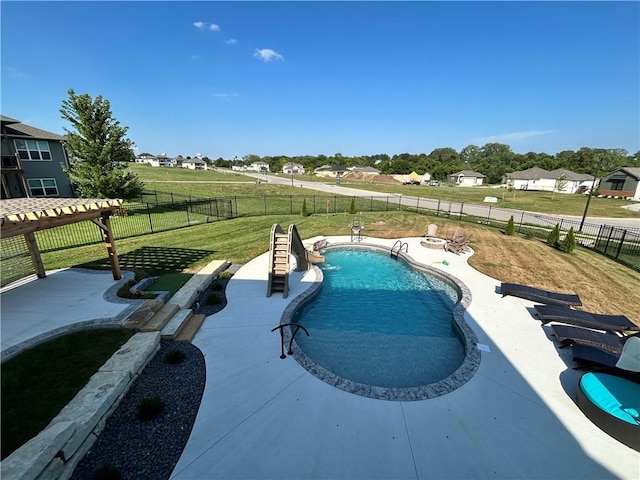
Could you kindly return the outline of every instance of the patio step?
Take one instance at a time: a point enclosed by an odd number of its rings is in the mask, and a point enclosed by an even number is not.
[[[161,338],[165,340],[171,340],[175,338],[186,324],[193,313],[191,309],[185,308],[187,309],[181,309],[177,311],[161,330]]]
[[[191,343],[196,334],[199,330],[203,323],[206,317],[204,314],[193,314],[187,320],[178,334],[174,339],[174,340],[187,342]]]
[[[126,320],[124,323],[124,328],[135,329],[139,329],[147,323],[164,305],[164,301],[160,299],[148,299],[143,302]]]
[[[143,325],[138,329],[143,332],[157,331],[161,331],[176,313],[180,309],[178,305],[174,304],[167,303],[151,318]]]

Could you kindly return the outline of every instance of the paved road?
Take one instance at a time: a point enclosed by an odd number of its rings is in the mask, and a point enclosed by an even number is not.
[[[398,194],[391,194],[341,186],[336,184],[329,184],[300,180],[294,177],[293,179],[285,174],[281,176],[269,175],[267,181],[264,174],[254,173],[245,173],[245,175],[273,184],[292,185],[320,191],[326,193],[369,198],[373,196],[393,196],[398,198],[398,203],[404,206],[411,207],[436,209],[438,207],[452,212],[452,214],[459,213],[462,207],[461,203],[422,198],[413,196],[406,196]],[[488,218],[494,220],[507,221],[512,214],[517,221],[523,212],[519,210],[505,209],[497,207],[492,207],[489,213],[489,205],[482,205],[464,204],[464,214]],[[587,216],[584,224],[599,225],[607,225],[624,228],[635,228],[640,229],[640,218],[619,218],[593,217]],[[569,222],[580,222],[582,216],[556,215],[532,212],[527,212],[528,219],[532,217],[544,223],[556,223],[562,220]],[[550,222],[546,222],[547,219],[554,219]]]

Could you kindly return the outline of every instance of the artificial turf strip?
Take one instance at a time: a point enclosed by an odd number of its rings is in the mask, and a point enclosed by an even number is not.
[[[170,273],[162,275],[148,287],[145,289],[148,291],[169,291],[172,297],[182,286],[184,286],[193,275],[184,273]]]
[[[86,384],[90,378],[135,332],[122,329],[93,329],[73,333],[53,339],[28,350],[1,364],[1,421],[2,428],[0,457],[3,459],[40,432]]]

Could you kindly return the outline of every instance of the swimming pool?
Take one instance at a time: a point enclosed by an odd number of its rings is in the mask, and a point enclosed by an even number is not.
[[[289,315],[284,315],[282,323],[300,323],[310,332],[309,338],[301,332],[294,341],[294,356],[306,369],[326,382],[350,392],[375,398],[416,400],[442,395],[466,382],[478,367],[479,355],[475,347],[475,336],[463,319],[464,309],[470,301],[468,289],[455,279],[414,261],[403,253],[398,260],[390,259],[389,250],[371,245],[360,244],[356,247],[331,246],[325,251],[326,263],[320,266],[324,286],[310,298],[303,299]]]

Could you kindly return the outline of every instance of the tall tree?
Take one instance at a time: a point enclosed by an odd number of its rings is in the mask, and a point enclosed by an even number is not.
[[[66,135],[64,144],[71,157],[68,172],[78,194],[87,198],[119,198],[130,200],[139,197],[143,188],[143,184],[134,173],[125,166],[131,159],[133,142],[125,137],[128,127],[123,127],[112,115],[109,101],[99,96],[94,99],[88,94],[77,95],[73,89],[68,89],[68,99],[63,101],[60,111],[62,118],[71,124],[71,129],[64,128]]]

